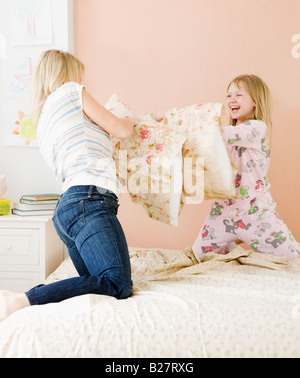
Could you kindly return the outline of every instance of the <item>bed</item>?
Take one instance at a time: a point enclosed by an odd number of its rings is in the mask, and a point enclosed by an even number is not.
[[[279,357],[300,357],[300,258],[288,262],[283,258],[254,252],[239,246],[226,255],[208,254],[198,263],[191,249],[175,250],[130,248],[134,289],[133,297],[121,301],[105,296],[87,295],[70,299],[61,303],[30,307],[17,312],[0,324],[0,357],[36,357],[65,358],[69,357],[132,358],[164,358]],[[45,282],[49,283],[77,275],[71,261],[68,257]]]

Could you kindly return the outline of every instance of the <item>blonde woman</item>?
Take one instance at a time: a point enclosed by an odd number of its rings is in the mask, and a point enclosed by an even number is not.
[[[209,214],[193,246],[195,253],[200,260],[207,252],[227,253],[229,243],[240,240],[248,244],[256,251],[282,256],[292,259],[300,255],[300,245],[295,240],[288,228],[276,212],[276,205],[272,199],[270,192],[270,184],[267,176],[270,160],[271,126],[272,128],[271,115],[270,92],[263,80],[255,75],[243,75],[232,80],[228,87],[226,104],[229,115],[229,126],[224,126],[224,136],[227,142],[234,161],[238,168],[238,172],[235,181],[238,199],[219,200],[214,202]]]
[[[42,54],[36,67],[32,87],[32,107],[42,156],[53,171],[58,181],[62,184],[63,192],[54,213],[53,221],[58,234],[67,247],[71,258],[78,272],[78,277],[48,285],[41,285],[23,294],[4,291],[0,292],[0,321],[19,309],[31,305],[39,305],[54,302],[59,302],[72,297],[87,294],[96,294],[112,296],[119,299],[124,299],[130,296],[132,292],[131,270],[127,242],[117,217],[119,188],[119,183],[116,176],[116,170],[112,157],[110,141],[110,135],[125,139],[132,134],[135,120],[117,118],[96,101],[81,84],[84,72],[84,66],[79,60],[69,53],[57,50],[49,50]]]

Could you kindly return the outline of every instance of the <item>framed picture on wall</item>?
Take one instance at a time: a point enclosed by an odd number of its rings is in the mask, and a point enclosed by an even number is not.
[[[14,46],[23,45],[37,45],[52,44],[53,40],[52,31],[52,0],[11,0],[11,16],[12,38],[12,42]]]

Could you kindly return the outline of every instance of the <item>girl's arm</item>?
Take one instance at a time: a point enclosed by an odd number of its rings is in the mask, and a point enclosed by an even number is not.
[[[262,139],[264,139],[266,135],[267,128],[265,123],[261,121],[257,120],[251,120],[236,126],[227,126],[223,127],[223,134],[225,140],[229,146],[236,146],[248,148],[252,148],[261,149],[262,143]]]
[[[111,135],[121,139],[127,139],[132,135],[134,126],[136,125],[137,121],[129,118],[119,118],[117,117],[100,104],[83,88],[82,97],[82,104],[83,110],[86,116],[102,128]]]

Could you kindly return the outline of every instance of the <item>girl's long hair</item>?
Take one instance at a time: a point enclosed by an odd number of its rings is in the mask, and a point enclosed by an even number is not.
[[[244,84],[245,89],[249,94],[252,98],[256,105],[254,118],[258,120],[262,120],[267,126],[267,130],[265,144],[270,151],[271,143],[272,122],[271,117],[271,96],[269,88],[263,80],[257,76],[252,74],[253,75],[241,75],[232,80],[228,86],[227,92],[232,83],[238,88],[240,83]],[[237,120],[230,118],[231,124],[236,125]]]
[[[58,50],[49,50],[44,52],[43,52],[39,58],[34,71],[31,87],[31,94],[30,98],[31,108],[35,126],[37,128],[43,107],[48,96],[65,83],[70,81],[81,82],[84,74],[84,64],[70,53]]]

